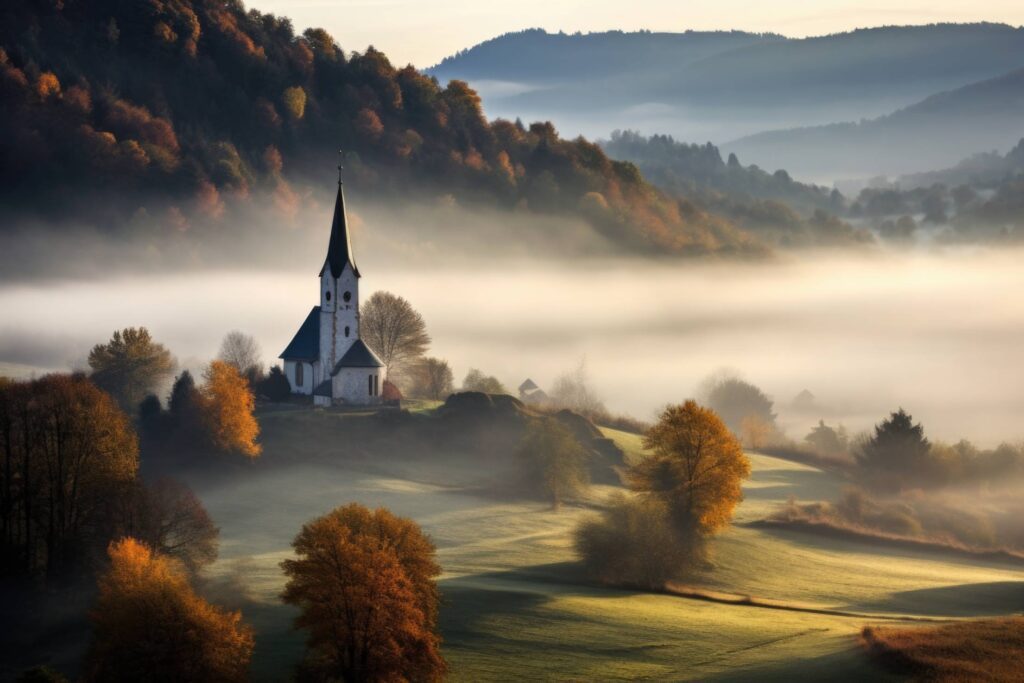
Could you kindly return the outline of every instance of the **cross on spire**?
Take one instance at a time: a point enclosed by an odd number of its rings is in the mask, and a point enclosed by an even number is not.
[[[338,162],[339,162],[337,167],[338,171],[338,182],[339,186],[343,184],[342,174],[343,168],[342,162],[343,158],[342,156],[343,152],[342,150],[338,150]]]

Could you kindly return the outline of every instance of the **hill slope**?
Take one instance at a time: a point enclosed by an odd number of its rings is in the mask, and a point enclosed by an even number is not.
[[[888,115],[867,121],[767,132],[743,138],[724,147],[743,156],[786,168],[794,173],[807,175],[900,174],[948,166],[974,153],[996,149],[1005,152],[1024,135],[1024,68],[997,77],[931,96],[922,101]]]
[[[8,231],[17,220],[92,225],[109,234],[115,226],[150,235],[220,233],[233,223],[243,235],[258,222],[294,223],[310,195],[329,197],[336,150],[345,149],[348,181],[366,196],[449,198],[462,202],[584,219],[621,249],[666,253],[759,252],[759,247],[724,220],[676,202],[649,186],[632,165],[615,162],[586,140],[565,140],[549,124],[526,126],[484,119],[479,96],[463,82],[453,82],[444,87],[411,67],[395,68],[381,52],[345,53],[324,30],[312,29],[296,36],[288,19],[246,10],[241,3],[210,0],[158,0],[142,3],[105,0],[50,3],[13,0],[0,6],[0,127],[0,217]]]
[[[459,53],[429,71],[441,79],[466,78],[484,88],[489,114],[505,116],[531,116],[542,110],[563,129],[597,136],[622,127],[669,134],[691,141],[721,141],[775,127],[819,124],[881,115],[940,91],[958,87],[1024,66],[1024,30],[1000,24],[939,24],[935,25],[883,27],[803,39],[735,33],[627,34],[554,35],[536,31],[505,35]],[[545,70],[529,54],[543,55],[550,65]],[[487,87],[491,81],[501,81],[500,87]]]

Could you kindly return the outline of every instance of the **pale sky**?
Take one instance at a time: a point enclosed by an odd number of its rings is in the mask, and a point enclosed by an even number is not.
[[[728,29],[775,32],[794,37],[823,34],[879,25],[985,21],[1024,25],[1024,2],[1017,0],[876,0],[870,3],[847,0],[562,0],[516,0],[512,2],[490,2],[486,0],[248,0],[247,6],[292,18],[298,32],[313,25],[327,29],[346,51],[361,51],[371,44],[385,52],[396,65],[411,63],[420,68],[430,67],[445,56],[505,32],[537,27],[552,31],[601,31],[610,29],[668,31]]]

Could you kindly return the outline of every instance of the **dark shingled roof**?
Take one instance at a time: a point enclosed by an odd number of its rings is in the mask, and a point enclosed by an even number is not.
[[[323,380],[314,390],[313,395],[316,396],[328,397],[332,397],[332,385],[330,380]]]
[[[361,339],[357,339],[350,348],[338,362],[332,371],[332,375],[337,374],[342,368],[365,368],[384,367],[384,363],[364,343]]]
[[[360,278],[360,274],[355,262],[348,229],[343,190],[342,184],[339,182],[335,208],[326,260],[320,272],[320,277],[329,266],[333,278],[339,278],[346,264],[350,265],[356,277]]]
[[[290,360],[299,360],[314,361],[319,359],[320,327],[320,306],[314,306],[285,350],[280,354],[279,358]]]

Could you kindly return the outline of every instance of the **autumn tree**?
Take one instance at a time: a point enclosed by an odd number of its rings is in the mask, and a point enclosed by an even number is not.
[[[2,454],[0,521],[4,537],[2,566],[12,573],[58,577],[82,565],[97,548],[101,552],[111,533],[115,504],[129,493],[138,469],[138,444],[129,419],[110,396],[81,375],[50,375],[31,382],[6,382],[0,385],[0,450]]]
[[[161,344],[154,342],[148,330],[142,327],[115,331],[109,343],[95,345],[89,354],[88,362],[92,371],[91,378],[99,387],[113,396],[125,410],[133,413],[143,398],[174,372],[175,363],[169,351]]]
[[[754,416],[773,429],[775,428],[775,417],[772,400],[760,389],[754,385],[739,378],[726,375],[710,379],[702,392],[706,398],[706,403],[735,434],[742,434],[743,419]]]
[[[218,359],[233,366],[254,385],[262,376],[263,372],[261,348],[255,338],[234,329],[226,335],[222,342],[218,356]]]
[[[477,391],[490,394],[504,394],[509,393],[504,386],[496,377],[486,375],[480,370],[472,367],[467,373],[462,383],[462,389],[465,391]]]
[[[242,622],[240,613],[222,610],[199,597],[188,583],[187,575],[171,560],[131,537],[109,545],[110,569],[98,580],[99,594],[91,615],[94,633],[85,668],[86,681],[246,681],[254,643],[252,629]]]
[[[409,392],[416,397],[436,400],[440,400],[448,396],[453,391],[453,374],[446,360],[429,357],[419,361],[413,369],[412,376],[412,386]]]
[[[435,579],[440,573],[433,544],[413,521],[398,517],[382,507],[374,511],[355,503],[340,507],[304,525],[292,544],[297,558],[281,562],[288,580],[282,596],[284,601],[301,609],[295,626],[308,632],[309,653],[307,671],[314,680],[369,681],[401,680],[410,681],[436,681],[442,678],[447,668],[439,652],[440,639],[437,633],[438,594]]]
[[[665,503],[674,526],[683,537],[700,537],[709,535],[728,525],[735,507],[742,498],[741,481],[750,475],[750,464],[736,438],[714,412],[690,400],[681,405],[668,406],[662,413],[659,420],[644,436],[644,447],[653,453],[630,467],[626,475],[631,488],[639,493],[659,499]]]
[[[204,374],[205,382],[201,389],[206,425],[212,446],[224,452],[237,452],[252,458],[258,457],[262,448],[257,442],[259,426],[253,413],[255,402],[252,389],[235,367],[223,361],[216,360],[211,363]]]
[[[568,428],[552,418],[543,418],[531,422],[516,452],[524,465],[527,482],[533,487],[542,490],[551,500],[553,508],[557,510],[566,497],[580,495],[589,488],[590,478],[588,467],[589,454]]]
[[[405,298],[383,291],[377,291],[360,308],[360,337],[384,362],[388,377],[396,378],[415,364],[423,356],[431,341],[422,317]]]

